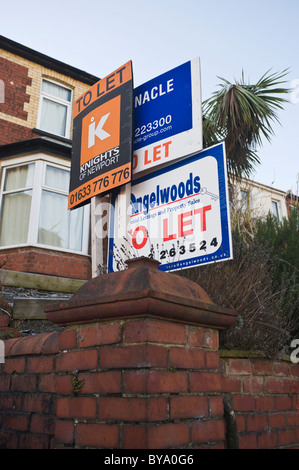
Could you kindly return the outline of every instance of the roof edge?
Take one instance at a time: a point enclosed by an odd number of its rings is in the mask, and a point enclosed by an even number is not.
[[[5,37],[0,35],[0,48],[31,61],[62,74],[70,77],[87,84],[92,85],[101,79],[75,67],[69,65],[30,48]]]
[[[64,143],[60,143],[43,137],[38,137],[40,138],[35,138],[11,143],[0,146],[0,159],[3,159],[19,155],[22,155],[30,153],[45,152],[58,156],[59,156],[71,159],[72,146]]]

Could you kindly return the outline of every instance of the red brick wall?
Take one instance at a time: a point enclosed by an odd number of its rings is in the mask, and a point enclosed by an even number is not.
[[[3,145],[11,143],[29,139],[37,137],[37,135],[32,130],[27,127],[23,126],[7,121],[0,119],[0,145]]]
[[[24,103],[29,103],[30,97],[26,92],[26,85],[30,86],[32,81],[30,77],[28,77],[28,68],[4,58],[0,56],[0,78],[4,81],[5,90],[4,103],[0,103],[0,112],[5,114],[25,120],[27,120],[27,113],[24,109]]]
[[[24,247],[22,248],[14,248],[2,250],[0,252],[0,266],[5,260],[6,262],[1,269],[6,270],[50,275],[73,278],[76,279],[90,279],[91,275],[91,265],[90,258],[86,256],[70,253],[31,247]]]
[[[240,448],[299,447],[298,398],[299,366],[268,361],[223,359],[221,374],[218,350],[218,334],[216,330],[149,318],[120,320],[73,328],[64,331],[7,340],[5,344],[6,363],[0,365],[0,448],[83,448],[129,449],[140,448],[157,449],[176,448],[181,449],[226,448],[223,396],[232,395],[239,430]],[[75,376],[82,385],[75,395],[70,380]]]
[[[66,447],[89,448],[182,448],[190,446],[204,448],[223,448],[225,436],[221,390],[221,380],[217,355],[218,341],[218,331],[151,319],[117,321],[30,337],[7,340],[5,349],[7,357],[0,376],[0,448],[55,448]],[[85,381],[77,396],[72,396],[71,379],[75,374],[78,370],[78,380]]]
[[[299,203],[298,198],[297,196],[288,194],[286,197],[286,203],[288,215],[290,215],[290,205],[293,206],[298,206],[299,208]]]
[[[223,382],[222,388],[224,393],[228,393],[231,397],[236,416],[240,448],[261,449],[270,448],[299,447],[299,366],[290,362],[280,362],[254,358],[250,359],[234,358],[222,358]]]

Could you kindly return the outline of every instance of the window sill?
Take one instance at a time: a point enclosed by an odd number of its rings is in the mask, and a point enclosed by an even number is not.
[[[19,244],[3,246],[0,246],[0,251],[4,250],[8,250],[29,247],[34,248],[38,248],[46,250],[56,251],[66,253],[83,256],[89,257],[90,259],[91,255],[90,254],[82,251],[77,251],[65,248],[62,248],[58,247],[39,244],[28,244],[24,243],[26,244]]]
[[[57,141],[63,142],[71,145],[72,144],[72,140],[58,135],[47,132],[37,128],[33,128],[32,130],[33,132],[46,137],[53,139]]]

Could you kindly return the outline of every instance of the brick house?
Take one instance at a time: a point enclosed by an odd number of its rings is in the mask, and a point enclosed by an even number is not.
[[[298,194],[296,195],[289,191],[286,196],[286,200],[288,215],[290,214],[290,213],[296,206],[299,207],[299,203]]]
[[[90,213],[90,204],[68,212],[67,205],[71,159],[72,135],[72,102],[80,96],[92,85],[97,82],[99,78],[47,56],[4,37],[0,35],[0,256],[0,281],[8,286],[33,288],[37,285],[44,289],[55,291],[65,285],[66,279],[83,282],[91,278]],[[287,213],[284,192],[244,179],[241,185],[234,185],[234,196],[244,211],[248,206],[256,217],[266,216],[270,209],[280,221]],[[73,293],[78,287],[78,282],[70,286],[63,287]]]
[[[35,51],[0,35],[0,211],[0,266],[2,270],[31,273],[86,280],[91,276],[89,218],[89,205],[72,211],[67,211],[67,200],[71,160],[72,126],[72,102],[92,85],[97,82],[99,78]]]

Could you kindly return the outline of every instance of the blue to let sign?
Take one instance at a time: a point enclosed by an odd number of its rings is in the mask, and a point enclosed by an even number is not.
[[[188,62],[178,67],[159,76],[134,89],[134,151],[160,140],[162,135],[164,139],[192,128],[192,104],[191,81],[191,63]]]
[[[134,89],[134,108],[133,177],[138,178],[143,174],[151,172],[158,166],[165,166],[174,160],[202,150],[202,124],[201,101],[200,68],[199,57],[177,67],[157,77]]]

